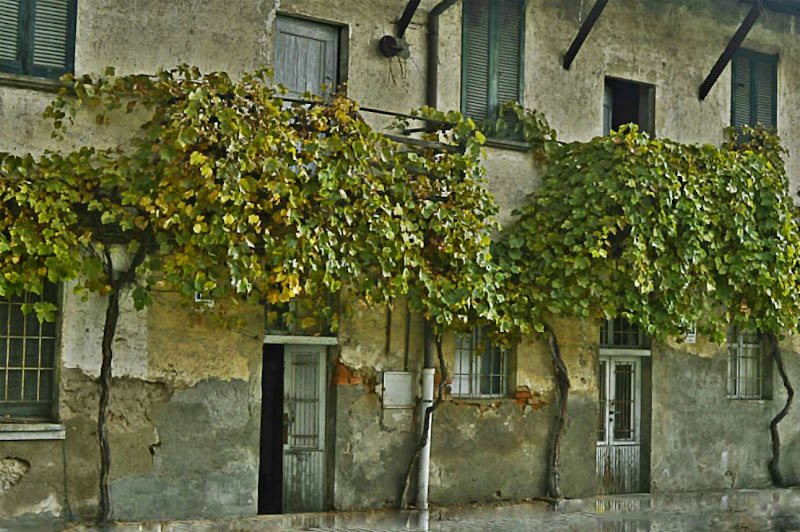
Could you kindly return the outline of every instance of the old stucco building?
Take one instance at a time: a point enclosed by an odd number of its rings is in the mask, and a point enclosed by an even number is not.
[[[753,4],[736,0],[611,0],[569,69],[563,69],[563,58],[594,3],[574,0],[458,0],[440,15],[436,92],[426,74],[428,13],[438,2],[424,0],[405,33],[411,57],[390,59],[379,53],[378,40],[393,34],[405,0],[235,0],[37,0],[0,0],[0,149],[18,153],[52,148],[49,124],[41,119],[59,72],[96,73],[113,64],[119,73],[149,72],[183,63],[234,74],[274,64],[280,82],[312,89],[317,81],[347,82],[351,96],[367,107],[404,113],[431,100],[441,109],[464,109],[476,116],[491,113],[491,103],[511,97],[543,111],[562,139],[587,140],[622,122],[635,121],[657,135],[687,142],[721,143],[725,126],[759,119],[776,125],[790,154],[788,168],[795,190],[800,182],[800,35],[793,1],[772,1],[703,101],[697,97],[700,87]],[[349,305],[338,335],[309,338],[265,329],[263,309],[251,308],[242,330],[225,330],[176,310],[165,295],[149,312],[135,313],[129,300],[117,339],[110,427],[113,453],[112,495],[115,519],[253,515],[259,512],[396,507],[418,432],[415,409],[423,346],[422,322],[398,304],[391,313]],[[768,486],[769,423],[786,398],[766,352],[760,353],[757,339],[741,333],[720,347],[699,336],[694,343],[651,344],[619,323],[601,333],[599,323],[557,323],[573,384],[563,460],[563,488],[567,497],[583,497],[605,490],[671,492]],[[0,476],[0,518],[39,514],[79,520],[96,512],[99,465],[96,425],[103,301],[76,299],[68,287],[59,287],[60,320],[54,330],[26,326],[14,303],[0,303]],[[476,349],[480,339],[447,337],[444,344],[449,362],[456,370],[450,397],[436,413],[429,495],[438,504],[544,496],[547,456],[554,412],[552,367],[546,345],[527,339],[510,352]],[[487,147],[488,180],[505,220],[538,184],[533,158],[512,141]],[[791,484],[800,481],[800,413],[783,421],[783,474]],[[101,134],[88,126],[77,129],[70,142],[107,144],[121,141],[133,130],[122,126]],[[800,376],[800,342],[790,338],[784,346],[790,377]],[[24,352],[38,355],[36,362],[22,360]],[[288,444],[282,441],[285,415]]]

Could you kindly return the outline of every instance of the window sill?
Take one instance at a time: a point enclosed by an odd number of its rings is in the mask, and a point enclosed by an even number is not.
[[[513,397],[508,396],[498,397],[473,397],[449,395],[445,397],[454,403],[476,405],[480,406],[485,405],[494,405],[499,403],[512,402],[518,401]]]
[[[63,86],[59,80],[23,75],[13,74],[4,72],[0,72],[0,86],[4,86],[16,88],[27,89],[43,92],[56,93],[59,88]]]
[[[527,152],[531,150],[531,145],[528,143],[520,140],[502,139],[487,137],[484,143],[484,146],[500,149],[523,152]]]
[[[9,424],[0,424],[0,441],[42,440],[61,440],[65,439],[65,429],[63,425],[59,424],[37,423],[25,424],[21,423],[15,424],[7,423]]]

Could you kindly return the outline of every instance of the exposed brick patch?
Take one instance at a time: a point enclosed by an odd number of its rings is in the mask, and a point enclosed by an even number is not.
[[[359,369],[348,366],[339,359],[334,364],[332,375],[332,384],[336,386],[356,386],[360,385],[370,392],[375,392],[377,375],[375,371],[371,369]]]
[[[520,407],[521,413],[524,413],[526,407],[529,406],[534,410],[538,410],[544,406],[544,402],[541,397],[541,394],[537,392],[532,392],[528,386],[518,386],[512,395],[513,399]]]

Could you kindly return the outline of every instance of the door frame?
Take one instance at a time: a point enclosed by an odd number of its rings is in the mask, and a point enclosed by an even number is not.
[[[600,432],[598,424],[596,447],[595,482],[597,494],[632,493],[648,491],[649,480],[650,402],[649,390],[644,389],[645,383],[649,383],[650,363],[651,349],[635,348],[600,348],[598,359],[598,378],[600,374],[601,363],[607,364],[603,376],[606,392],[605,403],[598,412],[605,424],[605,440],[599,440]],[[614,362],[630,363],[634,364],[633,395],[634,407],[632,412],[633,422],[632,427],[634,432],[631,440],[614,441],[614,423],[611,419],[612,405],[612,398],[615,394]],[[630,470],[619,465],[632,462]],[[600,399],[601,383],[598,382],[598,400]]]
[[[642,441],[642,399],[643,395],[642,384],[642,365],[641,356],[603,353],[607,350],[601,349],[598,363],[606,362],[605,382],[606,388],[606,400],[604,406],[603,418],[606,425],[604,442],[598,441],[596,445],[640,445]],[[614,436],[613,422],[610,418],[611,414],[612,396],[615,392],[615,375],[613,368],[615,362],[630,363],[634,364],[633,400],[634,406],[632,414],[633,419],[634,439],[615,441]],[[626,351],[621,349],[616,351]]]

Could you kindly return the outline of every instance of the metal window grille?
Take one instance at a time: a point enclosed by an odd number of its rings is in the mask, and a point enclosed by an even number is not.
[[[600,347],[635,348],[639,348],[644,346],[644,336],[639,329],[638,325],[632,324],[624,317],[618,316],[612,320],[602,319],[600,327]]]
[[[23,304],[32,304],[41,300],[57,304],[57,290],[55,285],[47,283],[44,288],[42,296],[27,292],[23,297],[4,298],[0,299],[0,419],[42,420],[52,418],[55,390],[56,348],[56,324],[51,322],[40,323],[35,313],[23,314],[22,309]]]
[[[735,326],[731,326],[728,331],[728,398],[735,399],[764,399],[764,378],[762,368],[761,341],[760,334],[756,331],[742,330]]]
[[[615,441],[636,441],[634,414],[636,370],[633,362],[615,362],[614,367],[614,393],[613,410],[614,414],[613,421],[613,435]]]
[[[453,382],[451,388],[452,396],[477,398],[496,397],[505,397],[508,392],[508,360],[507,351],[502,345],[493,345],[480,328],[474,328],[469,334],[458,334],[456,341],[456,353]]]

